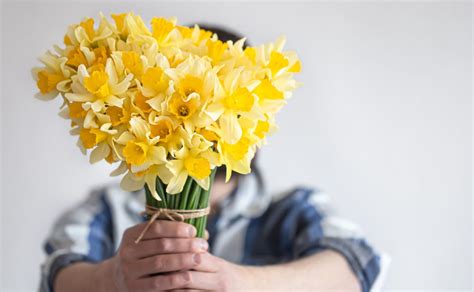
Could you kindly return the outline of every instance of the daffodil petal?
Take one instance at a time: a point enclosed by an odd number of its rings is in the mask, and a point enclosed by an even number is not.
[[[213,121],[215,121],[223,114],[224,110],[224,108],[221,102],[214,102],[216,103],[209,104],[205,111],[207,115],[209,115]]]
[[[133,74],[130,74],[125,77],[120,83],[116,84],[115,83],[110,85],[112,92],[117,95],[121,95],[121,94],[125,93],[130,85],[131,80],[133,79]]]
[[[114,84],[118,83],[118,78],[116,70],[112,59],[107,59],[106,64],[105,71],[107,74],[108,75],[110,84]]]
[[[59,93],[58,91],[54,90],[50,92],[45,94],[40,93],[38,92],[33,96],[39,100],[45,101],[49,101],[55,99]]]
[[[85,129],[86,128],[90,128],[97,127],[97,125],[94,119],[96,117],[93,111],[88,111],[86,115],[83,124]]]
[[[91,107],[94,112],[99,112],[104,108],[105,104],[102,100],[97,100],[92,103],[91,102]]]
[[[121,188],[127,191],[135,191],[139,190],[143,188],[145,183],[143,179],[141,178],[137,178],[133,173],[129,172],[122,179],[120,184]]]
[[[110,176],[118,176],[124,173],[128,170],[128,167],[126,162],[122,161],[117,168],[110,173]]]
[[[137,138],[142,139],[140,140],[146,139],[147,135],[148,131],[149,133],[149,128],[147,122],[142,119],[137,117],[133,117],[130,121],[130,126],[133,133]]]
[[[98,162],[103,159],[104,159],[108,156],[110,152],[110,148],[107,143],[103,142],[104,143],[99,143],[99,145],[91,152],[90,157],[90,163],[93,164]]]
[[[160,146],[151,146],[148,151],[148,157],[151,163],[156,164],[162,164],[166,162],[166,151],[164,147]]]
[[[111,95],[106,98],[107,103],[110,105],[118,107],[122,107],[123,101],[123,99],[121,99],[113,95]]]
[[[174,176],[171,172],[166,166],[167,165],[162,164],[157,166],[157,171],[158,175],[163,183],[168,184]]]
[[[92,95],[88,94],[80,94],[70,93],[66,93],[65,95],[66,99],[67,99],[72,102],[82,102],[91,101],[94,99]],[[57,92],[56,93],[57,95]]]
[[[152,195],[157,201],[162,201],[162,200],[159,196],[156,190],[156,182],[157,176],[153,173],[151,174],[146,174],[145,176],[145,180],[146,184]]]
[[[170,181],[167,186],[166,191],[169,194],[176,194],[182,191],[185,183],[187,179],[188,175],[186,171],[182,171],[177,175],[173,177]]]
[[[123,145],[127,144],[127,142],[134,139],[134,135],[131,133],[127,131],[125,132],[123,132],[115,141],[120,144]]]
[[[211,178],[207,177],[203,179],[198,179],[194,178],[194,179],[198,184],[200,186],[205,190],[208,190],[210,185],[210,179]]]
[[[222,130],[221,135],[222,133],[222,137],[227,143],[231,144],[234,144],[238,142],[242,136],[242,129],[239,123],[236,115],[232,113],[224,113],[219,119],[219,124]]]

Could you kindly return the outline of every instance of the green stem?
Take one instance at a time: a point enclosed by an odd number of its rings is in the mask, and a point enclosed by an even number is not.
[[[192,206],[192,201],[196,198],[194,197],[199,196],[199,189],[195,189],[197,184],[193,179],[192,182],[188,196],[184,202],[184,206],[182,209],[186,210],[190,210],[190,209]],[[191,219],[185,219],[185,222],[191,224]],[[180,202],[183,203],[183,202],[184,201]],[[181,205],[180,207],[182,207]]]
[[[208,190],[202,190],[199,202],[198,208],[201,209],[208,207],[209,203],[209,199],[212,185],[214,180],[216,169],[215,169],[211,172],[209,186]],[[196,218],[197,237],[204,237],[205,233],[205,229],[207,221],[207,215],[202,217]]]
[[[145,185],[145,191],[146,201],[147,205],[156,206],[154,205],[158,202],[157,201],[152,195],[151,192],[148,187],[149,186]]]
[[[183,189],[183,190],[179,195],[178,200],[177,206],[178,204],[177,209],[181,209],[182,210],[186,209],[186,206],[188,198],[191,188],[193,184],[193,180],[192,177],[188,177]]]
[[[155,207],[164,208],[186,210],[191,210],[202,209],[208,207],[211,188],[214,180],[216,169],[214,169],[209,177],[210,182],[208,190],[204,190],[193,178],[189,176],[186,181],[182,191],[178,194],[173,195],[166,193],[166,187],[158,177],[156,180],[156,190],[162,201],[157,201],[152,195],[147,185],[145,188],[146,198],[147,204]],[[185,222],[193,225],[197,228],[197,237],[204,237],[207,220],[207,216],[196,218],[186,219]]]
[[[168,208],[168,205],[166,192],[162,182],[161,181],[159,177],[157,177],[156,180],[156,190],[160,197],[162,201],[161,202],[160,207],[167,208]]]

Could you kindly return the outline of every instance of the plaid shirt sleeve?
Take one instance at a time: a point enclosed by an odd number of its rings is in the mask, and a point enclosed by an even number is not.
[[[41,277],[40,292],[54,291],[53,285],[56,274],[63,268],[75,262],[98,262],[106,259],[110,257],[114,254],[114,241],[111,210],[103,189],[92,193],[87,199],[78,206],[73,209],[66,212],[59,218],[45,242],[44,249],[48,257],[41,268]]]
[[[289,254],[289,259],[296,259],[329,249],[340,253],[347,261],[359,281],[363,292],[377,290],[375,283],[381,281],[387,267],[387,262],[382,263],[382,258],[386,256],[379,253],[364,239],[358,227],[349,221],[333,216],[328,204],[328,198],[325,194],[312,191],[311,189],[299,188],[283,199],[272,204],[267,211],[265,223],[266,234],[274,233],[273,238],[278,240],[272,242],[279,242],[280,250]]]

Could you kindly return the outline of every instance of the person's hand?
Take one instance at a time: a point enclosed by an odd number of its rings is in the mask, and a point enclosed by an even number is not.
[[[106,263],[108,272],[113,281],[114,290],[123,291],[159,291],[176,289],[188,287],[192,280],[191,270],[202,264],[203,254],[209,248],[206,240],[196,237],[196,228],[186,223],[159,220],[153,223],[150,227],[141,241],[136,245],[135,241],[147,223],[142,223],[128,229],[124,232],[121,244],[116,255]]]
[[[254,280],[248,267],[237,265],[206,252],[199,255],[200,257],[200,264],[196,265],[192,270],[188,270],[186,277],[188,280],[184,287],[178,289],[174,289],[171,291],[181,291],[185,292],[194,291],[217,291],[221,292],[230,291],[249,291],[248,289],[253,286],[250,282]]]

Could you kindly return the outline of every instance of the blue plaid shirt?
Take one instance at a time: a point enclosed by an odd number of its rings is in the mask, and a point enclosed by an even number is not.
[[[329,249],[339,252],[346,259],[359,281],[364,291],[379,289],[388,264],[388,257],[374,251],[362,236],[357,226],[349,222],[331,215],[327,202],[329,198],[324,193],[307,188],[298,188],[282,194],[272,196],[264,192],[259,192],[257,181],[252,174],[240,178],[238,187],[231,196],[223,201],[216,214],[210,217],[207,228],[210,234],[209,240],[211,253],[232,262],[249,265],[266,265],[286,262]],[[73,263],[82,261],[99,262],[113,256],[120,244],[121,236],[126,229],[145,220],[140,215],[144,205],[144,194],[123,192],[118,186],[110,186],[94,192],[83,203],[64,213],[56,223],[46,241],[44,247],[48,258],[42,266],[42,279],[39,291],[53,291],[52,283],[59,270]]]

